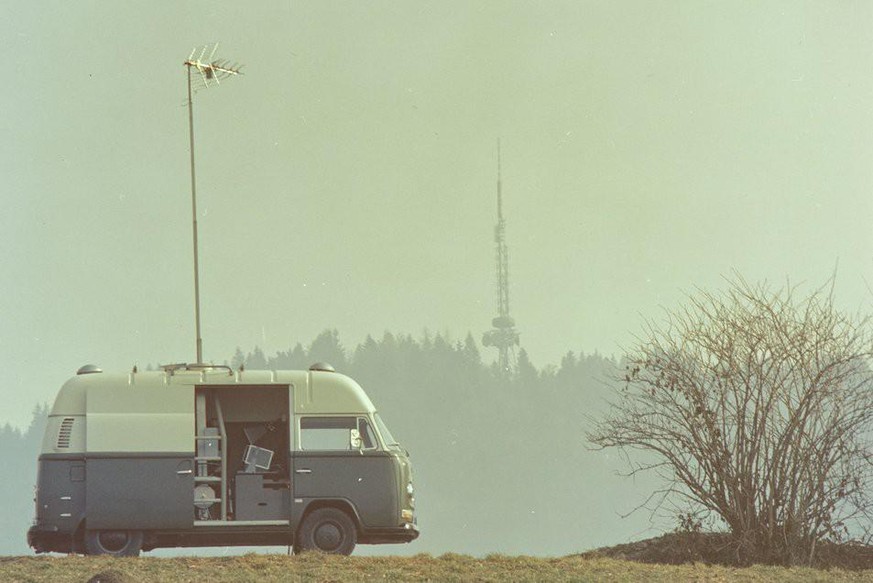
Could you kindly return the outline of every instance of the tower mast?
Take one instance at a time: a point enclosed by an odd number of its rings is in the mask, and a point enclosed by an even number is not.
[[[486,332],[483,336],[483,345],[498,348],[498,370],[503,374],[509,374],[515,366],[515,348],[519,343],[519,335],[515,328],[514,319],[510,316],[509,295],[509,261],[508,250],[505,239],[505,221],[502,210],[502,177],[500,143],[498,139],[497,150],[497,221],[494,232],[494,238],[496,245],[496,263],[498,300],[497,304],[498,314],[492,321],[493,329]]]

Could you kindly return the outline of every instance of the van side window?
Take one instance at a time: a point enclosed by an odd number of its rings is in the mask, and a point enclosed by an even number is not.
[[[335,451],[350,450],[350,442],[351,430],[357,427],[357,417],[303,417],[300,421],[300,449],[311,451],[326,450]]]
[[[377,447],[377,442],[373,431],[368,421],[364,418],[358,418],[358,428],[363,444],[363,449],[373,449]]]

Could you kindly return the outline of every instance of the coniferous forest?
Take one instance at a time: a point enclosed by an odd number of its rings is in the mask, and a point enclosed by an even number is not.
[[[585,436],[592,420],[607,406],[618,362],[596,354],[566,353],[558,365],[533,366],[524,350],[519,350],[517,368],[509,375],[498,370],[469,333],[463,342],[425,333],[421,338],[386,333],[377,339],[369,336],[354,349],[344,347],[336,330],[326,330],[310,343],[268,355],[256,346],[248,352],[240,349],[225,363],[250,369],[304,369],[316,361],[327,362],[362,384],[396,437],[411,454],[415,473],[417,513],[422,536],[412,544],[387,547],[360,546],[357,552],[398,554],[459,552],[474,554],[499,553],[541,555],[563,555],[654,533],[647,510],[621,517],[643,502],[652,485],[620,477],[616,472],[624,468],[622,460],[591,450]],[[3,504],[0,509],[0,554],[27,554],[25,533],[32,519],[36,464],[47,408],[36,407],[31,426],[23,432],[7,426],[0,431],[0,451],[5,479],[0,482]]]

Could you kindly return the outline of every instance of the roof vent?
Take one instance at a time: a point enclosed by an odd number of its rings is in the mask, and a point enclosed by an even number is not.
[[[87,364],[78,369],[77,375],[81,375],[98,373],[102,373],[104,371],[96,365],[91,364]]]
[[[309,367],[309,371],[312,371],[336,372],[333,366],[327,363],[323,362],[316,362]]]

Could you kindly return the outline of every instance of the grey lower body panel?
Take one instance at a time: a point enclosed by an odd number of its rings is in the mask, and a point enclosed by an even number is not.
[[[292,510],[283,503],[281,512],[269,512],[263,517],[254,512],[253,521],[194,521],[193,488],[193,453],[134,454],[49,455],[39,457],[37,521],[27,534],[28,544],[38,552],[80,552],[82,528],[140,530],[144,533],[144,550],[166,547],[293,545],[294,532],[308,503],[329,500],[346,501],[359,521],[359,542],[367,544],[391,544],[412,542],[420,535],[416,525],[398,525],[399,511],[398,488],[391,458],[384,455],[297,455],[294,468],[309,471],[292,474],[295,488]],[[307,492],[310,496],[295,498]],[[266,499],[266,508],[273,508]]]
[[[193,492],[193,453],[189,455],[174,454],[145,456],[134,458],[124,456],[88,458],[86,462],[87,475],[86,508],[88,529],[183,529],[192,527],[194,519]]]
[[[38,552],[71,552],[75,550],[75,535],[85,515],[85,458],[75,456],[51,458],[42,455],[38,461],[37,495],[35,524],[27,533],[28,544]]]
[[[296,500],[304,500],[306,504],[320,500],[346,500],[354,509],[364,529],[373,528],[394,528],[400,520],[399,486],[397,482],[395,462],[391,456],[383,452],[363,453],[355,452],[294,452],[293,456],[295,512],[300,505]]]
[[[80,552],[82,528],[120,530],[184,529],[193,527],[194,512],[193,499],[193,454],[181,453],[158,454],[42,454],[38,461],[36,520],[27,535],[28,544],[38,552]]]

